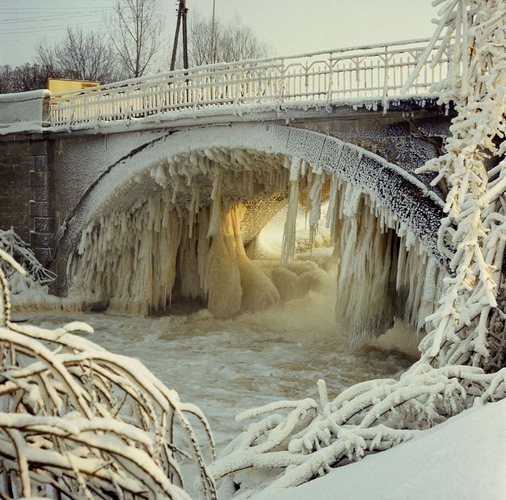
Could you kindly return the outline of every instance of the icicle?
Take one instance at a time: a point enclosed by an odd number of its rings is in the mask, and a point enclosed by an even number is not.
[[[197,214],[199,210],[200,200],[200,186],[196,183],[192,185],[192,197],[188,209],[188,237],[190,240],[193,236],[194,223],[195,219],[195,214]]]
[[[211,196],[212,202],[211,216],[208,233],[207,237],[211,237],[218,234],[221,217],[221,192],[223,177],[223,170],[218,168],[215,174]]]
[[[177,195],[179,191],[179,183],[180,185],[179,177],[175,177],[172,182],[172,192],[171,203],[174,204],[176,203],[177,199]]]
[[[327,211],[326,222],[326,227],[331,229],[334,222],[334,218],[336,214],[337,199],[338,187],[338,178],[335,174],[331,176],[331,181],[329,195],[329,202]]]
[[[281,261],[284,266],[293,261],[295,255],[296,233],[296,223],[298,203],[299,185],[299,174],[301,167],[301,161],[298,157],[293,157],[290,165],[289,190],[289,198],[287,215],[285,223],[282,244],[282,256]]]
[[[318,224],[321,216],[321,212],[322,192],[324,180],[324,175],[322,175],[321,170],[317,173],[316,173],[314,178],[309,197],[311,204],[311,211],[309,219],[310,235],[310,246],[312,250],[314,243],[314,238],[317,232],[318,228]]]

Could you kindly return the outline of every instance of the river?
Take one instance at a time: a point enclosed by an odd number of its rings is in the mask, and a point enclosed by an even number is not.
[[[314,294],[274,310],[252,314],[244,314],[232,320],[215,320],[204,310],[190,314],[140,318],[108,315],[103,313],[23,313],[18,316],[29,319],[30,323],[52,328],[74,320],[84,321],[92,325],[96,332],[88,338],[113,352],[138,358],[168,386],[179,393],[182,400],[197,404],[205,413],[211,425],[219,450],[247,424],[234,422],[234,416],[240,411],[281,399],[296,399],[308,397],[317,397],[316,382],[319,377],[325,379],[331,396],[354,383],[368,379],[391,376],[410,365],[410,359],[403,354],[370,348],[349,352],[345,347],[333,328],[332,310],[328,311],[329,319],[322,315],[322,297]]]

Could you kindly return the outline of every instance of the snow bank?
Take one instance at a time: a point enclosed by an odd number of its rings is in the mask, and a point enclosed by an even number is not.
[[[506,498],[506,476],[504,472],[506,465],[506,400],[480,407],[475,407],[430,430],[422,432],[411,441],[379,454],[369,456],[359,462],[337,469],[325,476],[294,489],[290,489],[276,495],[258,495],[253,498],[260,500],[305,500],[309,498],[321,500],[340,498],[351,500],[447,500],[451,499],[468,500],[484,499],[499,500]]]

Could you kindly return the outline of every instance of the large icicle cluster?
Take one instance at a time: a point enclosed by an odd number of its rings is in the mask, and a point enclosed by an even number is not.
[[[445,273],[404,224],[398,222],[389,211],[377,205],[373,199],[362,194],[350,184],[342,184],[336,179],[330,189],[330,209],[335,212],[330,221],[336,246],[335,253],[340,256],[337,290],[336,318],[338,322],[338,331],[347,335],[349,346],[357,346],[369,338],[383,334],[393,323],[394,317],[401,318],[416,332],[422,331],[425,316],[433,312],[438,299]]]
[[[112,213],[90,224],[83,234],[77,254],[68,264],[72,285],[69,295],[75,297],[85,291],[85,301],[104,302],[113,310],[139,314],[166,309],[174,297],[205,300],[211,312],[218,317],[232,316],[242,310],[252,311],[271,305],[280,299],[273,284],[251,264],[245,253],[240,226],[243,219],[247,219],[246,208],[239,200],[256,199],[261,206],[261,194],[268,208],[270,194],[284,191],[286,183],[286,170],[282,167],[283,163],[277,156],[256,156],[255,152],[227,151],[216,149],[182,155],[166,163],[153,166],[149,174],[161,188],[146,199],[139,201],[127,210]],[[251,224],[249,239],[254,237],[254,220]]]
[[[193,405],[181,402],[176,392],[167,388],[138,361],[111,353],[72,332],[91,333],[91,327],[83,323],[71,323],[54,331],[10,322],[9,292],[5,275],[0,267],[0,454],[2,466],[0,470],[0,493],[5,498],[49,497],[54,498],[160,498],[187,499],[185,476],[200,477],[200,493],[203,498],[216,498],[214,482],[205,465],[201,449],[189,419],[190,414],[201,424],[205,434],[210,437],[209,427],[200,410]],[[0,259],[23,273],[23,269],[0,248]],[[182,465],[190,460],[194,465]]]
[[[338,282],[338,299],[336,311],[340,331],[347,335],[350,345],[356,346],[368,338],[382,334],[393,325],[394,316],[404,319],[417,331],[421,329],[425,315],[433,312],[444,273],[407,227],[390,212],[351,184],[340,181],[337,176],[296,157],[286,158],[249,151],[204,150],[180,156],[169,163],[152,166],[150,174],[162,189],[128,209],[111,213],[90,224],[83,234],[80,246],[69,267],[72,280],[71,296],[86,291],[85,301],[107,305],[112,310],[140,314],[166,309],[174,298],[198,299],[217,317],[229,317],[243,311],[256,311],[283,301],[293,280],[289,268],[295,267],[297,214],[301,203],[306,209],[311,247],[320,223],[323,200],[328,200],[327,225],[331,230],[335,247],[335,257],[341,261]],[[261,216],[269,206],[280,207],[279,199],[288,197],[288,206],[283,236],[281,264],[287,271],[266,269],[248,258],[244,246],[268,219]]]
[[[451,72],[439,88],[443,104],[453,102],[458,112],[443,156],[427,164],[421,171],[434,171],[438,174],[434,182],[444,181],[449,189],[445,209],[449,216],[442,223],[439,235],[441,253],[450,259],[452,274],[443,278],[443,287],[437,310],[426,318],[430,333],[421,343],[422,358],[398,380],[375,380],[352,386],[329,403],[324,384],[319,382],[321,404],[311,399],[294,402],[279,402],[243,414],[239,418],[267,415],[236,438],[212,468],[217,478],[227,478],[223,486],[225,495],[266,486],[270,490],[294,486],[327,473],[330,469],[362,458],[368,453],[387,449],[412,437],[414,432],[428,428],[476,404],[490,403],[506,397],[505,263],[504,254],[506,239],[506,201],[504,195],[506,184],[506,2],[502,0],[434,0],[435,5],[441,4],[439,24],[433,39],[422,56],[419,68],[438,42],[440,47],[437,58],[447,51],[451,61]]]

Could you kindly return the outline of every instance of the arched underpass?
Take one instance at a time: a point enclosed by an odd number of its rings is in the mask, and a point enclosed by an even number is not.
[[[216,317],[226,317],[245,311],[260,310],[282,301],[286,281],[255,265],[246,254],[245,248],[279,209],[288,202],[281,261],[286,265],[293,261],[295,245],[295,218],[299,201],[306,204],[311,231],[328,222],[340,262],[336,313],[353,343],[384,332],[397,315],[419,330],[425,316],[432,311],[446,263],[438,253],[436,235],[442,215],[441,201],[437,193],[416,177],[360,148],[317,133],[270,125],[238,125],[209,130],[193,129],[155,139],[129,158],[111,166],[87,193],[69,219],[59,249],[59,262],[66,262],[70,294],[85,304],[111,308],[116,311],[143,314],[167,309],[173,299],[186,298],[206,305]],[[323,200],[329,203],[327,222],[319,219]]]

